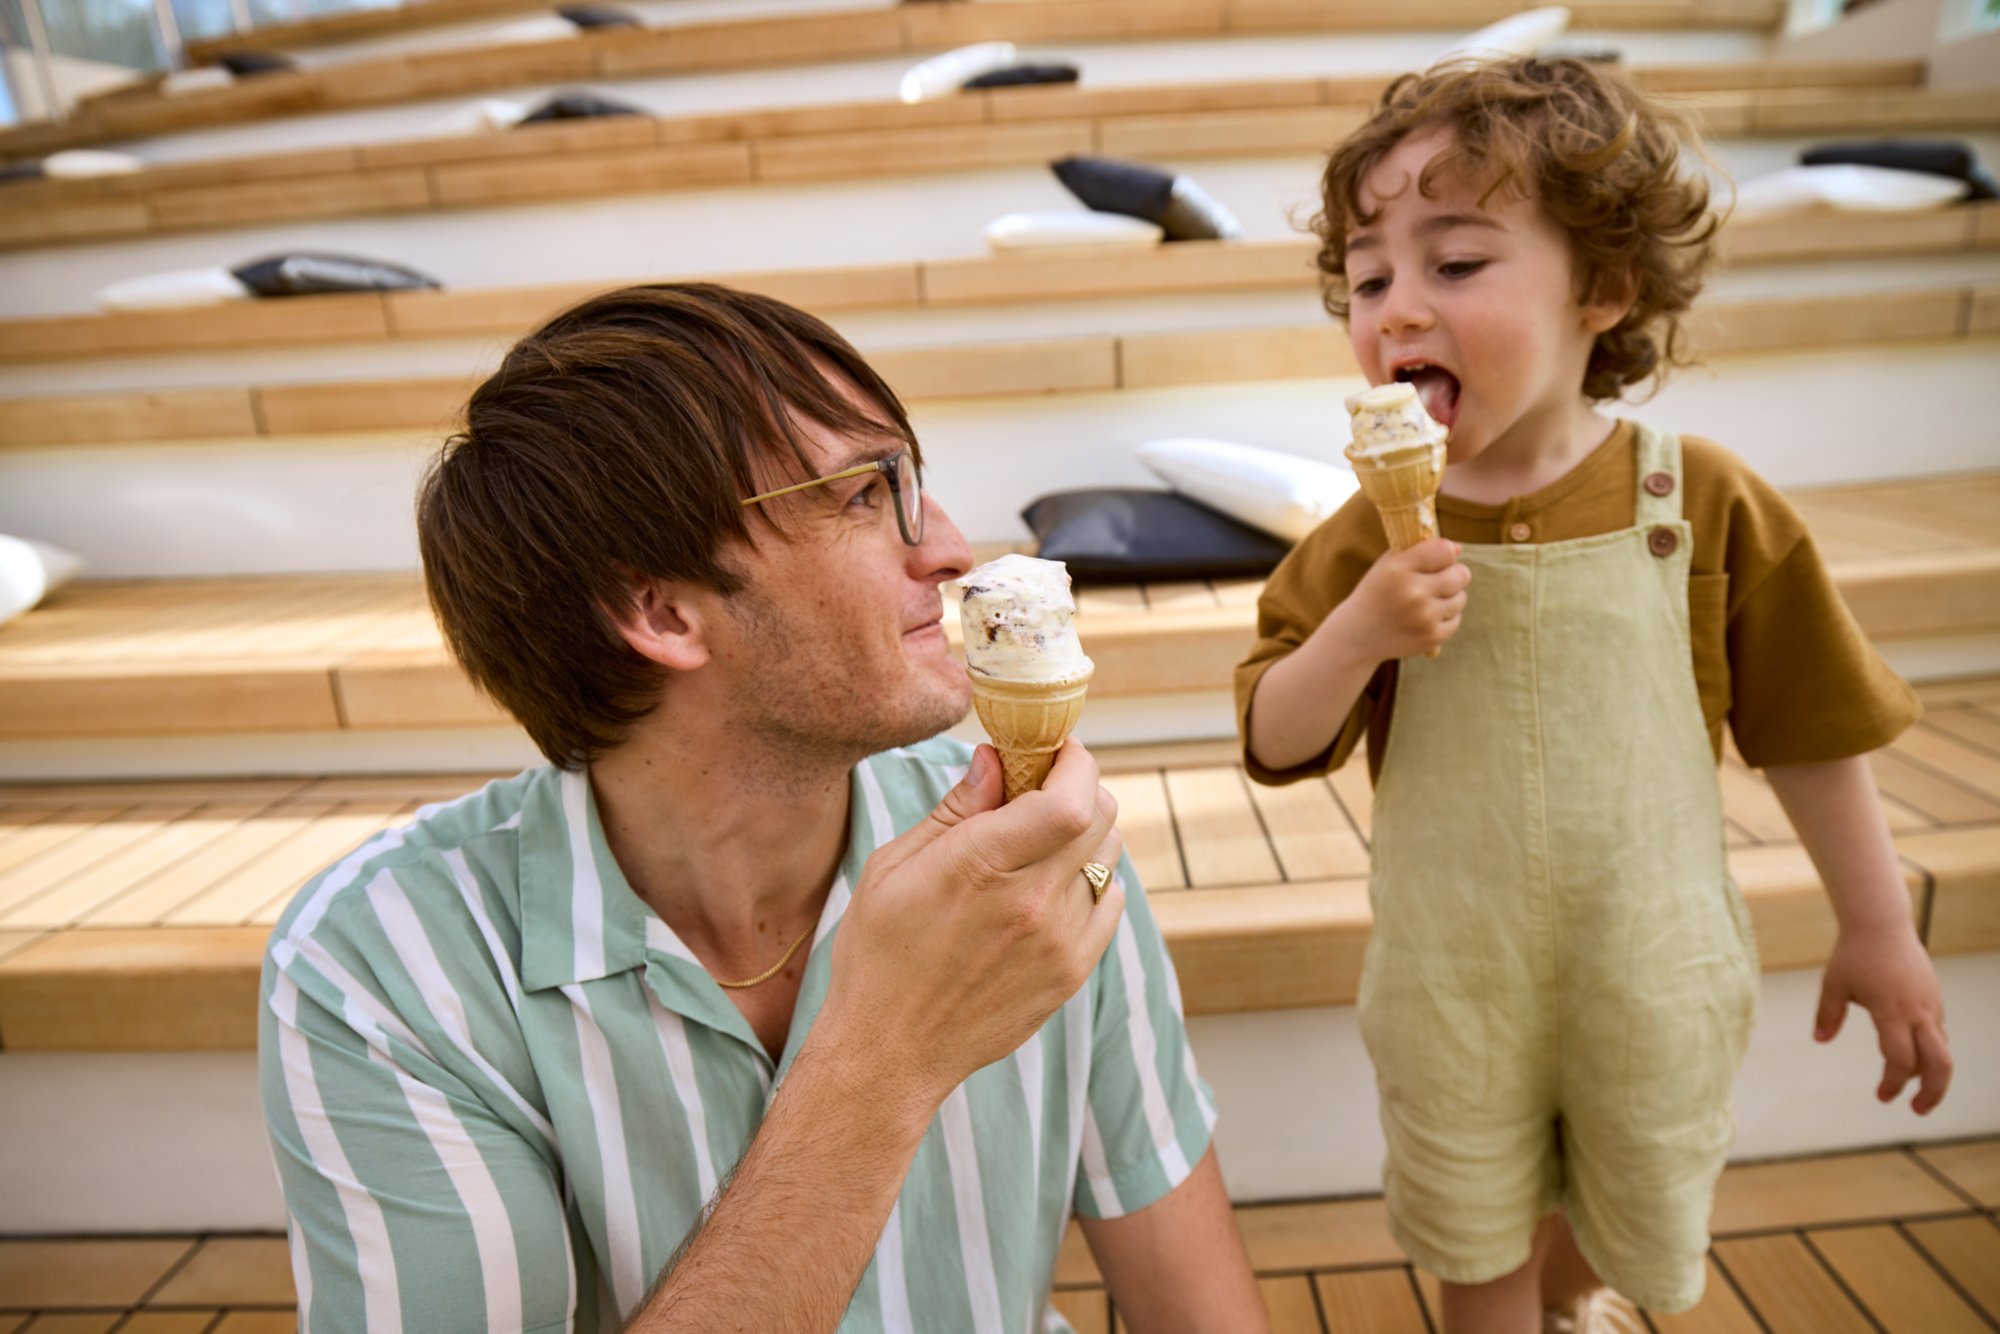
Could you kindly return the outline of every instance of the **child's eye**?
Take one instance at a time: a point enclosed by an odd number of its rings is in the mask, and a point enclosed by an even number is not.
[[[1460,278],[1467,277],[1485,267],[1487,260],[1462,260],[1449,262],[1440,266],[1440,273],[1447,278]]]
[[[1379,277],[1372,277],[1351,284],[1351,295],[1359,297],[1369,297],[1380,295],[1388,287],[1388,279]]]

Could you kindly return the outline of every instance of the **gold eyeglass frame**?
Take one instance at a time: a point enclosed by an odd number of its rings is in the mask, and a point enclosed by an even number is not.
[[[905,544],[914,547],[921,544],[924,523],[919,470],[911,451],[906,448],[888,457],[852,467],[810,480],[739,500],[739,506],[745,508],[764,501],[872,472],[882,473],[891,491],[900,534]],[[917,501],[914,529],[903,504],[900,471],[904,459],[909,460]]]

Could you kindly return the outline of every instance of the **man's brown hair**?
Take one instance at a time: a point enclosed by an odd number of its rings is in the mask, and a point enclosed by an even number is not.
[[[1373,220],[1361,201],[1361,185],[1372,170],[1406,135],[1441,128],[1451,131],[1455,144],[1428,163],[1417,185],[1427,196],[1445,172],[1478,183],[1487,198],[1497,191],[1536,202],[1570,237],[1578,300],[1585,303],[1630,292],[1636,297],[1622,322],[1596,338],[1581,391],[1592,400],[1613,399],[1632,386],[1689,361],[1681,320],[1700,288],[1713,254],[1718,219],[1710,212],[1708,182],[1683,155],[1683,148],[1700,151],[1690,118],[1643,93],[1616,70],[1578,59],[1525,59],[1452,63],[1393,81],[1369,121],[1335,148],[1322,180],[1322,210],[1312,225],[1322,244],[1317,256],[1328,311],[1345,322],[1351,309],[1345,267],[1348,234]]]
[[[512,713],[551,762],[574,769],[614,747],[660,700],[664,671],[624,643],[609,610],[629,601],[631,574],[689,582],[731,595],[743,583],[724,546],[755,539],[741,498],[813,475],[813,462],[793,423],[803,417],[845,434],[888,434],[917,447],[905,411],[893,392],[848,343],[824,323],[775,299],[692,282],[632,287],[592,297],[520,340],[467,404],[464,429],[448,440],[422,481],[417,504],[418,537],[429,596],[447,642],[474,684]],[[829,382],[828,373],[846,380],[875,411],[865,414]],[[778,522],[758,505],[758,524]]]

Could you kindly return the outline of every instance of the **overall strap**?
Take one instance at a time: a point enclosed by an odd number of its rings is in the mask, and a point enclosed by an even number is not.
[[[1635,511],[1635,526],[1642,527],[1677,522],[1682,516],[1682,452],[1679,437],[1636,422],[1638,477]]]

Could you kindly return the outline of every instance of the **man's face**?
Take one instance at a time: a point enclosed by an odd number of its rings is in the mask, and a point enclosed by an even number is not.
[[[756,544],[736,556],[746,587],[727,599],[712,649],[745,725],[784,747],[855,757],[925,739],[963,719],[970,706],[970,687],[963,665],[947,646],[941,623],[940,585],[963,574],[971,564],[970,547],[940,506],[926,496],[922,543],[912,548],[901,537],[892,490],[878,471],[763,502],[785,529],[781,534],[753,522]],[[896,454],[904,444],[893,436],[847,437],[811,421],[796,423],[818,477]]]

